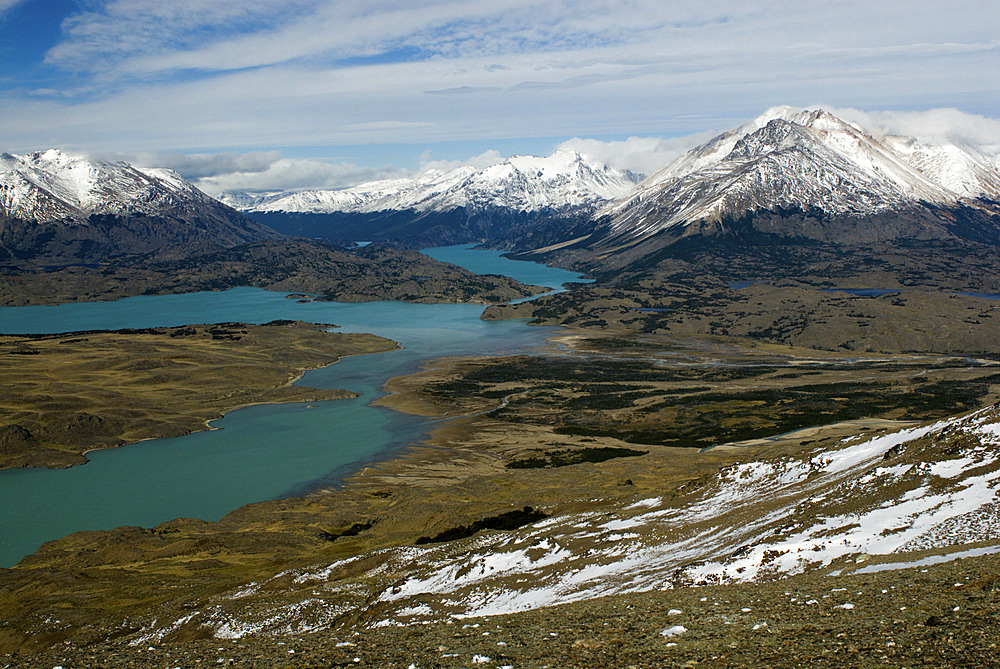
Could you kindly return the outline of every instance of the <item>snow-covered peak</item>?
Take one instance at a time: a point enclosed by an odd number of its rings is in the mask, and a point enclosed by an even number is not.
[[[514,170],[527,174],[533,174],[542,179],[557,179],[567,175],[576,174],[588,168],[582,155],[576,151],[564,150],[558,150],[552,154],[544,157],[515,155],[483,171],[488,172],[495,170]],[[603,165],[594,164],[592,168],[603,169]]]
[[[758,117],[687,152],[640,184],[636,190],[599,212],[612,219],[612,230],[631,236],[644,236],[675,225],[739,216],[748,211],[786,209],[819,209],[836,215],[865,216],[923,203],[954,204],[965,198],[997,198],[1000,193],[1000,174],[992,157],[973,148],[952,142],[893,137],[878,138],[822,109],[805,110],[776,106]]]
[[[462,207],[473,210],[500,208],[524,212],[548,210],[591,210],[626,193],[633,188],[637,180],[636,176],[588,160],[578,152],[561,150],[547,156],[513,156],[482,169],[464,166],[448,171],[430,170],[415,178],[378,181],[340,190],[316,190],[273,194],[256,198],[240,193],[228,193],[221,196],[222,201],[245,211],[275,211],[320,213],[343,212],[361,213],[393,210],[446,211]]]
[[[125,163],[113,163],[89,159],[85,156],[51,149],[47,151],[21,155],[5,153],[0,158],[0,212],[13,218],[43,222],[66,219],[79,220],[94,214],[155,213],[184,200],[205,201],[207,197],[173,171],[161,169],[140,169]]]

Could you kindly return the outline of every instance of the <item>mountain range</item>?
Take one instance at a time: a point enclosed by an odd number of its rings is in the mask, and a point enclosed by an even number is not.
[[[214,200],[171,171],[92,160],[54,150],[25,155],[0,155],[0,242],[14,257],[80,260],[154,249],[164,245],[197,242],[227,246],[273,236],[273,231],[339,240],[384,240],[412,246],[480,241],[523,252],[557,250],[564,261],[620,266],[691,238],[872,244],[896,240],[961,240],[1000,246],[1000,157],[966,141],[878,135],[824,111],[777,107],[694,148],[646,178],[594,161],[577,152],[560,150],[548,156],[514,156],[482,169],[466,166],[447,171],[433,170],[414,178],[371,182],[348,189],[261,193],[229,192]]]
[[[366,213],[410,210],[418,213],[443,212],[461,208],[474,211],[497,209],[519,212],[592,212],[601,205],[625,195],[639,182],[638,175],[588,160],[576,152],[559,150],[547,157],[513,156],[482,169],[464,166],[447,171],[431,170],[415,178],[377,181],[342,190],[313,190],[255,195],[247,193],[225,193],[219,200],[247,212],[287,212],[319,214],[337,212]]]
[[[571,151],[557,151],[548,156],[513,156],[481,169],[465,166],[446,171],[431,170],[415,178],[376,181],[341,190],[313,190],[257,194],[242,192],[224,193],[219,199],[283,233],[340,240],[389,240],[395,244],[420,246],[500,240],[529,227],[585,222],[602,206],[630,192],[641,179],[640,175],[615,169]]]
[[[874,133],[825,111],[777,107],[696,147],[646,178],[591,161],[576,152],[558,151],[547,157],[514,156],[482,170],[464,166],[448,172],[432,171],[418,178],[374,182],[348,189],[255,194],[226,193],[221,200],[281,230],[288,220],[297,220],[300,233],[369,239],[417,237],[425,241],[482,241],[523,251],[560,244],[566,257],[619,255],[632,260],[691,236],[777,237],[841,243],[867,243],[899,239],[959,239],[1000,244],[1000,156],[959,139],[892,136]]]
[[[530,664],[557,659],[567,666],[685,665],[711,660],[734,666],[834,665],[995,663],[1000,507],[1000,409],[995,326],[1000,316],[1000,160],[989,150],[956,140],[881,135],[822,111],[781,107],[695,147],[644,179],[567,151],[332,191],[226,195],[220,203],[172,172],[93,160],[56,151],[0,157],[0,248],[28,269],[9,264],[0,298],[42,297],[53,302],[252,286],[289,292],[297,299],[491,302],[481,319],[531,318],[534,324],[572,326],[543,350],[439,359],[418,374],[389,381],[380,405],[428,416],[461,416],[430,433],[421,446],[366,467],[337,488],[247,505],[216,522],[179,518],[154,527],[79,533],[48,543],[2,576],[0,652],[51,652],[32,666],[148,664],[156,658],[186,665],[225,655],[341,665]],[[514,300],[543,290],[437,263],[422,254],[374,244],[348,252],[332,243],[276,236],[281,232],[409,245],[480,241],[590,273],[595,281],[528,301]],[[48,355],[32,344],[76,345],[90,367],[95,344],[83,333],[8,337],[11,356]],[[167,379],[173,359],[131,355],[114,373],[127,381],[138,371]],[[34,405],[56,406],[44,376],[7,385]],[[0,435],[0,450],[26,449],[37,435],[18,423]],[[208,336],[223,356],[245,331],[231,322]],[[384,654],[399,643],[362,640],[385,630],[406,638],[399,663]],[[656,614],[644,616],[635,605],[644,592],[661,604]],[[744,661],[745,647],[765,650],[781,663]],[[495,617],[540,609],[539,625]],[[24,377],[22,357],[9,357],[12,378]],[[163,337],[151,328],[113,334]],[[587,604],[579,625],[566,610]],[[104,421],[87,411],[73,425]],[[815,639],[811,657],[795,644]]]

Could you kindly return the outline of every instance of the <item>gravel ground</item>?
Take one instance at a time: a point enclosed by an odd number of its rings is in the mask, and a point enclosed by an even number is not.
[[[298,636],[228,640],[211,639],[138,648],[111,643],[26,657],[0,656],[0,667],[98,667],[117,668],[233,666],[242,667],[547,667],[872,667],[987,667],[1000,665],[1000,557],[986,556],[926,567],[849,576],[803,575],[769,583],[691,588],[597,599],[517,614],[406,627],[331,630]]]

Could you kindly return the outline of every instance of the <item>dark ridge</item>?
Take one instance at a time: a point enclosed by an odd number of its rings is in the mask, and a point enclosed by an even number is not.
[[[632,457],[646,455],[648,451],[616,447],[586,447],[577,450],[553,453],[546,456],[533,456],[511,461],[506,466],[511,469],[557,468],[587,462],[596,463],[622,457]]]
[[[120,334],[135,335],[139,334],[160,335],[168,334],[172,337],[192,335],[198,331],[192,326],[163,326],[150,328],[95,329],[52,333],[0,333],[0,336],[15,336],[33,340],[70,337],[81,337],[85,335],[108,334]],[[228,322],[205,325],[205,331],[210,334],[244,334],[248,332],[246,323]],[[81,339],[67,340],[60,343],[69,343],[73,341],[81,341]],[[273,322],[265,325],[273,325],[278,324]]]
[[[117,215],[92,215],[81,220],[62,220],[42,224],[4,216],[0,218],[0,250],[0,260],[11,262],[29,261],[57,267],[91,264],[117,257],[154,252],[166,247],[195,244],[233,246],[280,236],[275,231],[220,203],[207,198],[183,202],[156,215],[138,213]]]
[[[467,525],[461,525],[447,529],[432,537],[423,536],[417,539],[415,543],[417,545],[450,541],[468,537],[484,529],[491,529],[508,531],[516,529],[548,517],[545,513],[534,509],[530,506],[526,506],[521,510],[513,510],[479,520]]]
[[[546,238],[555,242],[567,230],[589,220],[589,216],[579,213],[569,213],[552,210],[524,212],[500,208],[468,209],[460,207],[444,212],[422,212],[411,210],[353,213],[247,212],[246,216],[283,234],[328,240],[347,247],[356,241],[388,242],[392,245],[408,248],[469,243],[514,240],[524,237],[537,243]]]
[[[331,542],[335,541],[339,538],[344,537],[356,536],[361,532],[371,528],[374,524],[374,521],[356,522],[345,530],[338,532],[333,532],[321,531],[316,535],[320,540]]]

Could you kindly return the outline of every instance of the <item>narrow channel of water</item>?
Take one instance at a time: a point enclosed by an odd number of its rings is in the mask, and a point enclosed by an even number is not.
[[[165,326],[233,321],[260,323],[281,318],[337,324],[345,332],[369,332],[400,341],[404,350],[348,358],[328,367],[307,373],[299,383],[324,388],[345,388],[362,394],[358,399],[315,403],[252,406],[232,412],[211,424],[218,429],[170,439],[159,439],[89,454],[90,464],[62,470],[24,469],[0,470],[0,566],[10,566],[45,542],[81,530],[109,529],[121,525],[152,526],[180,516],[216,520],[230,511],[251,502],[298,494],[332,482],[421,438],[427,432],[427,420],[367,405],[379,395],[387,378],[414,372],[423,361],[441,356],[502,354],[528,350],[542,345],[554,330],[527,326],[523,321],[481,321],[481,305],[442,304],[297,302],[280,293],[242,287],[227,291],[127,298],[113,302],[78,303],[47,307],[0,308],[0,333],[30,333]],[[526,283],[556,287],[580,275],[538,264],[503,259],[499,253],[459,246],[424,250],[433,257],[465,266],[477,273],[505,274]]]

